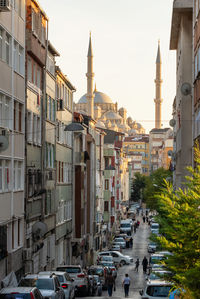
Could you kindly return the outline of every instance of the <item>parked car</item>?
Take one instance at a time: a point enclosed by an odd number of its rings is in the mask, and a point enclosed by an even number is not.
[[[147,249],[149,253],[155,253],[157,246],[155,243],[150,243],[149,242],[148,247]]]
[[[24,277],[21,280],[19,284],[20,287],[37,287],[40,291],[43,297],[47,297],[53,299],[63,299],[65,298],[65,294],[64,291],[60,285],[59,281],[57,276],[53,274],[37,275],[39,274],[29,274]]]
[[[154,264],[150,267],[149,268],[149,272],[161,271],[166,269],[166,267],[162,264]]]
[[[59,271],[45,271],[43,272],[39,272],[39,275],[46,275],[44,274],[50,275],[55,274],[57,276],[61,286],[62,287],[65,294],[65,299],[71,299],[75,298],[75,288],[74,279],[71,278],[68,273]]]
[[[113,257],[110,255],[98,255],[98,259],[99,263],[104,262],[104,261],[107,262],[114,262]]]
[[[122,233],[126,233],[127,235],[131,235],[132,231],[132,222],[131,224],[130,219],[126,219],[128,220],[121,220],[120,225],[120,232]]]
[[[104,267],[108,267],[108,268],[112,267],[116,267],[115,266],[114,262],[109,261],[105,261],[103,260],[98,263]]]
[[[103,287],[102,289],[102,283],[100,277],[97,275],[93,275],[94,279],[96,280],[97,288],[97,293],[96,291],[97,296],[101,296],[102,295],[102,291]]]
[[[115,245],[120,245],[121,247],[121,248],[125,249],[126,247],[126,243],[124,239],[120,237],[119,238],[115,238],[112,244]]]
[[[68,273],[70,277],[74,279],[74,283],[76,288],[76,293],[84,295],[86,295],[90,293],[89,284],[89,280],[87,275],[80,265],[61,265],[63,266],[59,266],[55,269],[58,271],[64,271]]]
[[[170,291],[172,287],[172,284],[168,282],[156,280],[155,281],[147,282],[146,287],[142,290],[139,292],[142,297],[142,299],[168,299],[169,297]]]
[[[43,299],[43,297],[41,293],[37,287],[8,287],[0,290],[0,299]]]
[[[102,255],[109,255],[113,257],[114,262],[122,265],[129,264],[133,262],[133,258],[127,255],[123,255],[123,254],[117,251],[112,251],[112,250],[110,251],[104,251],[99,253],[100,257]]]
[[[95,276],[98,275],[102,285],[102,288],[106,288],[106,282],[107,268],[104,267],[100,265],[96,266],[98,265],[92,265],[94,266],[90,266],[90,268],[88,270],[88,274],[91,275]]]
[[[153,265],[156,264],[162,264],[160,263],[166,259],[166,258],[167,257],[162,254],[152,254],[150,257],[149,262],[149,266],[151,269]]]
[[[146,280],[150,281],[155,280],[165,280],[166,277],[172,276],[172,272],[164,270],[156,270],[152,272],[151,271],[150,276],[149,274],[146,278]]]
[[[117,245],[112,245],[111,250],[114,251],[119,251],[120,253],[121,249],[121,246],[116,244]]]

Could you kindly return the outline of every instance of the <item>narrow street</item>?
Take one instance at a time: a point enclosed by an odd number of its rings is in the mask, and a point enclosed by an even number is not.
[[[146,254],[147,258],[149,255],[147,251],[147,247],[150,228],[147,224],[143,224],[142,219],[138,219],[140,220],[140,226],[137,231],[133,236],[133,247],[134,248],[130,249],[123,250],[123,254],[132,256],[134,260],[133,264],[124,266],[119,269],[118,272],[118,276],[116,282],[116,290],[113,294],[113,299],[116,298],[125,298],[124,293],[124,291],[122,287],[122,282],[126,273],[128,273],[130,278],[131,278],[131,284],[129,294],[129,298],[134,299],[141,299],[141,297],[139,293],[139,290],[141,290],[145,284],[145,276],[143,273],[142,267],[141,263],[143,258]],[[140,264],[138,273],[134,271],[135,266],[135,262],[138,257],[140,261]],[[102,297],[100,298],[108,298],[107,291],[104,291]],[[101,297],[97,297],[95,298],[99,298]]]

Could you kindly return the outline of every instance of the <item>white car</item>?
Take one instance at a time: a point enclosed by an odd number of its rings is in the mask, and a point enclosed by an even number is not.
[[[169,297],[170,291],[172,287],[172,284],[168,282],[157,280],[153,280],[155,281],[148,282],[144,290],[143,290],[139,292],[142,297],[142,299],[168,299]]]
[[[113,244],[120,245],[124,250],[126,247],[126,243],[124,239],[125,238],[120,237],[116,237],[118,238],[115,238]]]
[[[113,257],[113,260],[114,262],[119,264],[119,263],[123,265],[127,264],[128,265],[133,262],[133,258],[129,256],[121,254],[120,252],[116,251],[104,251],[106,252],[101,252],[100,251],[99,256],[105,255],[105,256],[109,255]]]

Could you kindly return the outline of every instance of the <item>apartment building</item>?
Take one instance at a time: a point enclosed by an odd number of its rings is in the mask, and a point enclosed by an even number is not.
[[[193,112],[192,101],[193,101],[192,90],[193,76],[192,78],[193,50],[193,0],[187,0],[183,1],[179,0],[174,0],[173,5],[170,44],[170,50],[176,50],[176,56],[176,97],[173,115],[174,119],[173,123],[175,143],[175,153],[174,162],[175,166],[174,177],[174,184],[175,188],[181,187],[185,177],[188,173],[186,169],[187,166],[192,165],[193,132],[192,125]],[[197,80],[198,64],[198,46],[196,38],[195,40],[195,77]],[[195,102],[198,96],[198,79],[195,85]],[[196,105],[195,116],[198,120],[198,105]],[[196,17],[198,17],[198,6],[196,6]],[[197,27],[195,27],[196,33],[198,36]]]
[[[197,140],[199,144],[200,142],[200,83],[199,79],[200,71],[200,2],[196,0],[194,1],[193,18],[193,37],[194,35],[193,44],[193,53],[194,57],[193,72],[194,92],[193,99],[193,112],[194,110],[193,134],[194,144]]]
[[[56,92],[57,110],[56,114],[57,124],[56,147],[56,166],[57,170],[56,181],[56,252],[56,265],[67,264],[71,264],[72,250],[71,246],[72,228],[72,217],[73,195],[73,173],[72,169],[73,147],[73,133],[70,131],[65,131],[65,126],[72,122],[73,116],[73,93],[75,88],[61,70],[60,67],[56,66]]]
[[[0,154],[0,251],[0,280],[2,281],[12,270],[18,278],[23,272],[23,268],[22,253],[24,241],[24,159],[25,129],[25,0],[18,1],[1,1],[0,4],[0,94],[0,134],[5,136],[1,145]]]
[[[171,159],[168,155],[168,152],[173,150],[173,133],[171,129],[170,128],[158,129],[155,128],[150,131],[149,136],[149,165],[150,173],[157,170],[157,169],[162,167],[168,169],[170,164]]]
[[[132,176],[133,178],[134,174],[138,172],[145,175],[149,175],[149,136],[147,135],[139,135],[137,136],[133,136],[125,137],[123,147],[124,145],[124,150],[128,159],[129,159],[129,165],[131,165],[132,171]]]
[[[44,125],[43,118],[43,110],[45,94],[46,62],[47,48],[47,44],[46,40],[47,36],[47,29],[48,19],[45,13],[37,1],[29,0],[26,3],[26,135],[25,154],[26,159],[25,178],[25,202],[26,224],[25,238],[23,256],[25,267],[25,272],[31,272],[35,273],[46,266],[46,256],[44,236],[47,231],[47,227],[44,221],[44,209],[45,203],[44,201],[45,189],[43,173],[43,154],[42,143]]]

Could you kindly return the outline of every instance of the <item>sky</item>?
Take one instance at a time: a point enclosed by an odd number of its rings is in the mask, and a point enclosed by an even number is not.
[[[118,108],[123,107],[127,108],[128,115],[143,125],[147,132],[154,127],[154,121],[155,117],[154,113],[155,83],[154,84],[156,65],[155,65],[158,43],[160,38],[162,65],[162,77],[163,81],[162,92],[163,103],[162,106],[162,121],[163,127],[168,127],[172,112],[172,105],[175,94],[176,77],[175,58],[175,51],[169,50],[172,10],[172,6],[173,0],[70,0],[38,0],[49,18],[49,38],[51,42],[60,54],[60,58],[57,59],[57,63],[70,80],[77,90],[73,97],[76,103],[82,95],[86,93],[87,84],[85,75],[87,71],[87,54],[89,39],[89,33],[91,30],[94,59],[94,65],[95,81],[97,86],[97,90],[103,92],[109,96],[114,103],[118,101]]]

